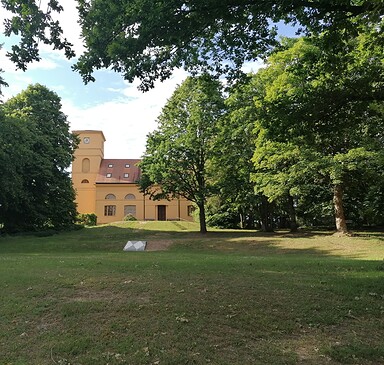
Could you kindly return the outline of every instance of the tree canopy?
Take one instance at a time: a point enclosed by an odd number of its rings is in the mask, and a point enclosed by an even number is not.
[[[183,1],[171,0],[155,2],[151,0],[125,0],[117,2],[108,0],[77,0],[82,34],[86,50],[75,65],[75,69],[80,72],[85,82],[94,81],[93,71],[102,68],[109,68],[122,73],[125,79],[132,82],[136,76],[141,80],[141,87],[144,91],[152,87],[157,79],[163,80],[169,77],[175,68],[184,67],[192,72],[201,72],[226,73],[233,76],[237,75],[243,63],[264,55],[276,43],[273,22],[284,21],[299,25],[307,32],[320,32],[325,30],[344,29],[344,39],[359,31],[359,24],[379,21],[384,12],[384,2],[365,0],[354,1],[346,0],[331,2],[324,0],[307,1],[299,0],[289,1],[285,0],[265,1],[241,0],[193,0]],[[57,0],[48,0],[48,9],[44,10],[33,0],[18,2],[7,0],[1,0],[3,7],[13,13],[13,18],[6,21],[5,35],[18,34],[22,37],[19,45],[14,45],[9,55],[19,68],[25,69],[28,62],[39,59],[39,41],[51,45],[57,49],[63,49],[68,58],[74,56],[71,45],[63,35],[59,23],[53,20],[53,13],[62,11],[64,5]]]

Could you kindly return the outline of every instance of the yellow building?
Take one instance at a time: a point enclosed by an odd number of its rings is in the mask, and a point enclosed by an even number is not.
[[[141,172],[137,164],[141,160],[135,159],[104,159],[104,144],[106,140],[102,131],[88,130],[78,130],[72,132],[80,138],[79,148],[75,151],[75,157],[72,167],[72,176],[73,184],[77,194],[76,199],[78,213],[95,213],[99,224],[108,223],[122,220],[129,214],[140,220],[192,220],[192,203],[183,198],[170,200],[153,201],[139,191],[137,183]]]

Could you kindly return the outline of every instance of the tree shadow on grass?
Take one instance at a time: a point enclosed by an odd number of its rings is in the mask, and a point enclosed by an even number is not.
[[[186,230],[193,226],[177,222],[166,222],[160,230],[152,229],[150,224],[138,223],[129,227],[123,227],[116,225],[110,225],[98,226],[77,231],[67,232],[48,237],[23,236],[19,237],[4,237],[0,239],[0,253],[57,253],[61,252],[72,253],[82,252],[93,253],[121,253],[127,241],[147,240],[149,251],[162,251],[167,250],[171,253],[219,253],[248,255],[255,256],[278,255],[327,256],[361,258],[361,253],[358,249],[360,242],[369,242],[373,239],[384,239],[384,232],[364,233],[354,237],[339,239],[330,232],[318,231],[301,231],[297,233],[290,233],[286,231],[269,232],[234,230],[212,230],[205,234],[201,234],[197,231]],[[358,248],[344,248],[352,243]],[[182,225],[182,230],[178,225]]]

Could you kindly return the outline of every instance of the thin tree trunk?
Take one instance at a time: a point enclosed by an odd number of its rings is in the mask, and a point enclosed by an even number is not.
[[[345,218],[343,206],[343,189],[341,185],[342,184],[336,184],[334,187],[334,194],[333,199],[335,214],[335,218],[336,228],[337,232],[344,235],[344,234],[348,234],[348,231]]]
[[[288,201],[287,208],[289,217],[290,231],[292,233],[297,232],[298,230],[298,226],[296,218],[296,214],[295,210],[293,197],[289,194],[288,195]]]
[[[262,231],[267,232],[273,232],[273,224],[272,222],[270,209],[271,207],[271,203],[269,203],[267,198],[263,195],[261,198],[261,226]]]
[[[245,223],[245,228],[248,229],[253,229],[255,228],[254,219],[254,214],[253,212],[248,214],[248,218]]]
[[[204,202],[198,204],[199,212],[199,213],[200,233],[204,234],[207,233],[206,219],[205,212],[205,206]]]
[[[244,217],[242,213],[239,214],[240,224],[240,229],[244,229]]]

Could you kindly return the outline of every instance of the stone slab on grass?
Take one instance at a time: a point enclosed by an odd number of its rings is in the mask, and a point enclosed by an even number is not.
[[[124,251],[144,251],[146,247],[147,242],[145,241],[128,241],[123,250]]]

